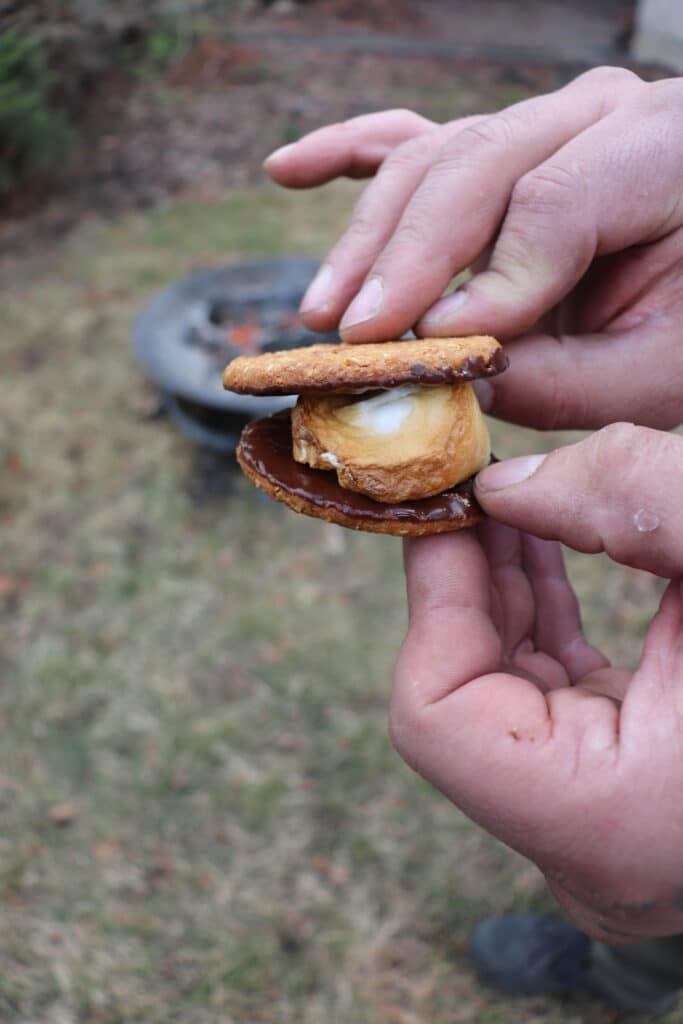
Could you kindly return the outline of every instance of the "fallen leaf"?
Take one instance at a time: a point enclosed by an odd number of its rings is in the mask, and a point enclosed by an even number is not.
[[[63,827],[69,825],[79,817],[80,811],[80,807],[77,801],[72,799],[66,799],[50,807],[48,811],[48,817],[51,822],[59,827]]]

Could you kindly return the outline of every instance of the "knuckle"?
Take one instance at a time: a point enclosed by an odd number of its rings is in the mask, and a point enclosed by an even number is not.
[[[384,161],[378,175],[384,177],[398,173],[402,173],[407,169],[411,169],[418,165],[423,165],[433,154],[435,149],[433,133],[425,132],[401,143],[394,148]]]
[[[403,107],[395,108],[388,112],[396,119],[400,120],[406,124],[416,128],[422,127],[425,123],[426,119],[411,109]]]
[[[418,209],[410,215],[404,218],[398,227],[390,244],[387,248],[389,253],[398,250],[423,246],[428,240],[429,231],[427,227],[429,220],[421,217]]]
[[[376,180],[362,193],[355,206],[345,233],[335,247],[339,246],[346,247],[349,243],[353,245],[358,242],[364,242],[375,239],[381,230],[382,219],[378,215],[374,194],[376,187]]]
[[[500,113],[487,117],[465,126],[456,135],[444,141],[439,154],[439,163],[450,169],[455,165],[460,166],[465,162],[490,157],[493,150],[497,155],[500,150],[507,150],[513,143],[517,129],[517,119],[511,109]]]
[[[567,88],[572,91],[577,90],[581,93],[588,93],[591,103],[597,103],[597,114],[598,118],[609,113],[626,98],[630,99],[635,95],[643,94],[647,87],[645,82],[635,73],[623,67],[605,65],[591,69],[578,77]]]
[[[579,375],[570,376],[571,387],[567,386],[567,377],[565,372],[558,372],[548,376],[544,383],[545,397],[543,422],[539,425],[545,430],[560,430],[570,428],[576,428],[588,422],[590,418],[590,406],[585,388]]]
[[[352,243],[365,241],[370,238],[374,238],[377,232],[377,224],[375,219],[371,217],[369,210],[362,209],[354,213],[344,236],[345,243],[351,242]]]
[[[683,108],[683,78],[678,78],[674,79],[665,79],[648,84],[648,100],[656,110],[675,110]]]
[[[318,129],[319,132],[324,132],[331,135],[335,135],[340,133],[347,134],[351,133],[355,130],[354,119],[350,119],[346,120],[333,122]]]
[[[579,175],[573,170],[555,162],[548,162],[521,177],[514,186],[511,194],[510,209],[511,213],[530,215],[545,215],[549,213],[556,217],[558,212],[574,209],[581,201],[583,189]]]
[[[597,480],[602,481],[613,478],[615,470],[620,472],[622,468],[620,456],[628,454],[629,459],[637,459],[642,449],[642,439],[643,430],[632,423],[624,422],[616,422],[603,427],[584,442],[587,446],[591,466]]]
[[[570,277],[585,270],[593,257],[595,249],[595,232],[584,212],[587,207],[583,187],[575,173],[557,165],[546,164],[523,176],[514,186],[494,257],[495,264],[526,267],[530,272],[539,272],[551,260],[555,273]]]
[[[411,119],[420,117],[416,113],[409,108],[405,107],[392,107],[383,111],[383,116],[388,117]]]
[[[601,65],[585,72],[576,79],[577,82],[582,81],[594,88],[619,88],[633,86],[637,84],[644,85],[643,80],[635,73],[623,67],[610,65]]]
[[[615,561],[671,578],[683,573],[683,553],[679,548],[677,532],[667,520],[672,506],[678,508],[678,496],[674,468],[680,465],[683,443],[680,437],[628,423],[614,423],[604,428],[586,441],[584,470],[589,493],[598,496],[595,515],[604,550]],[[643,512],[655,514],[655,527],[641,529]],[[657,529],[661,517],[662,530]]]

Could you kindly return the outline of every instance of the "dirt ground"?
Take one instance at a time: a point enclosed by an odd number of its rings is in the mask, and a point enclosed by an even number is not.
[[[322,124],[386,107],[409,106],[437,120],[498,108],[529,94],[552,90],[589,66],[601,63],[629,63],[627,49],[632,7],[630,0],[606,0],[602,3],[525,0],[484,0],[475,4],[460,0],[431,0],[419,4],[334,0],[298,6],[280,1],[265,8],[254,5],[214,26],[215,31],[172,64],[164,75],[133,81],[122,75],[110,75],[98,84],[81,128],[81,141],[67,166],[54,174],[52,190],[37,208],[17,197],[15,208],[29,207],[30,215],[0,219],[1,257],[14,256],[32,244],[49,245],[92,216],[112,217],[128,209],[144,209],[185,196],[204,201],[220,197],[224,189],[262,183],[261,161],[269,151]]]

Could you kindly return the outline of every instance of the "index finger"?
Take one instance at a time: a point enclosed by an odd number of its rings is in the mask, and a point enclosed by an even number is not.
[[[644,88],[642,81],[630,73],[611,69],[605,73],[588,73],[555,93],[526,100],[488,118],[468,126],[446,142],[439,155],[406,206],[393,235],[367,271],[366,282],[341,319],[340,331],[346,342],[369,342],[403,335],[441,295],[453,276],[469,267],[496,236],[518,181],[591,125],[607,116],[624,92]],[[456,309],[450,301],[450,314]]]

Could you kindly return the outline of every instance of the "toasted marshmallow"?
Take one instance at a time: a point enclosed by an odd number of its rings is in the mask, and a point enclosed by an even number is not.
[[[353,415],[357,424],[366,427],[373,432],[380,435],[387,435],[396,433],[407,418],[415,410],[415,402],[413,396],[418,392],[425,389],[418,385],[405,385],[400,387],[375,393],[371,397],[358,401],[353,408]]]
[[[490,444],[487,428],[471,384],[430,387],[408,385],[363,396],[349,394],[301,395],[292,413],[293,458],[314,468],[336,471],[339,484],[343,487],[367,495],[375,500],[390,503],[435,495],[470,477],[490,461]]]

